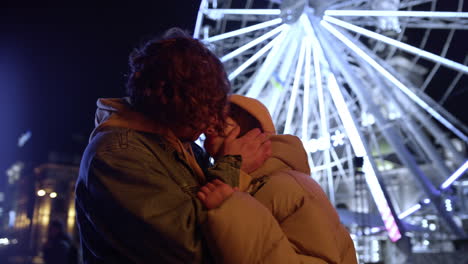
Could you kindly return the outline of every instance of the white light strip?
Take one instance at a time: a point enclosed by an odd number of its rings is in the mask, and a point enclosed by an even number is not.
[[[362,157],[366,155],[365,149],[363,145],[358,142],[362,141],[349,111],[346,103],[340,91],[339,92],[339,87],[334,75],[330,74],[328,77],[328,85],[332,98],[344,127],[347,135],[350,140],[352,146],[356,157]]]
[[[384,194],[378,181],[376,173],[369,159],[362,139],[348,109],[335,77],[331,72],[328,76],[328,87],[334,103],[338,111],[338,113],[343,124],[354,151],[357,157],[363,157],[363,171],[370,191],[380,213],[390,238],[393,242],[398,240],[401,238],[401,234],[397,227],[393,216]]]
[[[280,33],[278,42],[274,46],[266,57],[261,66],[256,72],[251,82],[248,83],[249,88],[245,96],[249,97],[258,98],[265,87],[267,83],[274,75],[274,73],[280,63],[281,62],[285,61],[284,57],[284,53],[287,47],[291,47],[290,43],[300,36],[296,27],[292,27],[288,25],[288,27]],[[289,31],[291,28],[291,32]]]
[[[296,101],[301,78],[302,69],[304,64],[304,59],[306,43],[306,38],[304,37],[301,42],[301,45],[297,64],[295,74],[294,80],[290,97],[287,114],[285,125],[284,129],[283,134],[291,134],[292,132],[291,126],[295,107],[296,105]]]
[[[328,132],[328,119],[326,110],[325,105],[321,67],[320,60],[325,61],[322,55],[322,49],[319,41],[316,36],[313,28],[307,16],[303,15],[301,17],[301,21],[308,34],[311,38],[313,42],[313,56],[315,75],[315,80],[317,92],[317,96],[319,105],[320,125],[321,131],[321,137],[326,138],[326,142],[330,144],[330,136]],[[332,168],[328,167],[326,170],[330,201],[333,203],[335,202],[335,192],[333,184]],[[329,164],[331,162],[330,151],[330,145],[328,145],[326,149],[323,153],[324,161],[325,164]]]
[[[258,51],[241,65],[227,76],[230,81],[232,80],[249,66],[264,54],[269,50],[279,41],[283,38],[286,32],[289,27],[287,27],[283,30],[281,34],[271,41],[261,49]]]
[[[468,12],[448,12],[426,11],[398,11],[376,10],[326,10],[323,15],[334,16],[360,16],[367,17],[365,16],[400,17],[420,17],[437,18],[435,17],[444,18],[468,18]]]
[[[321,137],[326,137],[329,135],[328,130],[326,113],[325,108],[323,88],[322,81],[322,75],[321,71],[320,60],[324,61],[323,55],[320,42],[317,38],[313,28],[309,20],[305,14],[300,16],[300,20],[307,34],[311,38],[313,50],[313,57],[315,77],[316,86],[319,105],[320,120],[321,126]]]
[[[309,117],[309,113],[310,87],[311,63],[311,53],[312,47],[310,37],[306,37],[306,41],[307,41],[306,45],[305,56],[304,82],[304,84],[303,105],[302,124],[302,140],[307,141],[309,138],[308,130],[309,122],[308,123]]]
[[[468,66],[467,66],[426,51],[407,44],[368,30],[329,16],[324,16],[323,19],[334,24],[363,35],[383,42],[417,55],[426,58],[435,62],[440,63],[450,68],[467,73],[468,73]]]
[[[399,220],[400,219],[403,219],[408,216],[419,210],[421,207],[420,203],[415,205],[409,208],[403,212],[398,215]]]
[[[447,188],[448,187],[464,173],[468,168],[468,160],[458,169],[446,180],[441,184],[440,188],[443,189]]]
[[[258,44],[277,34],[287,26],[284,24],[280,26],[279,26],[263,35],[253,40],[233,51],[225,55],[221,58],[221,62],[225,62],[231,59],[245,51]]]
[[[323,170],[327,169],[328,167],[332,167],[339,166],[337,165],[343,163],[347,161],[347,159],[343,158],[342,159],[333,161],[328,164],[319,165],[313,166],[311,166],[311,173],[316,173]],[[307,143],[303,141],[304,147],[306,144]],[[311,152],[307,153],[310,154],[310,153]]]
[[[371,57],[358,47],[349,39],[327,22],[323,20],[319,23],[331,33],[345,44],[358,55],[360,56],[387,79],[401,90],[411,99],[446,127],[450,130],[461,139],[466,142],[468,142],[468,137],[465,135],[435,110],[431,107],[425,102],[421,99],[412,91],[402,83],[383,67],[374,60]]]
[[[278,15],[282,14],[280,9],[208,9],[204,12],[208,15],[214,14],[219,15],[224,15],[228,14],[233,15]]]
[[[204,40],[208,42],[213,42],[224,39],[244,34],[250,32],[269,27],[275,25],[279,24],[283,21],[282,20],[281,18],[278,18],[257,24],[247,27],[232,31],[228,32],[218,35],[207,38],[207,39]]]
[[[300,22],[301,22],[306,32],[309,36],[311,36],[315,37],[314,39],[316,39],[315,32],[314,31],[309,19],[306,14],[302,14],[300,18]]]
[[[207,0],[202,0],[200,4],[199,10],[197,16],[196,23],[193,35],[193,37],[197,39],[199,38],[199,34],[203,18],[203,12],[205,9],[207,5]]]
[[[321,137],[328,137],[328,129],[326,112],[324,99],[324,95],[322,81],[322,75],[320,66],[319,57],[320,52],[319,50],[320,48],[318,41],[314,41],[313,50],[314,58],[313,56],[315,74],[315,78],[319,108],[321,128]]]
[[[367,155],[363,159],[363,169],[364,175],[370,191],[383,220],[385,227],[392,242],[395,242],[401,238],[402,236],[396,222],[386,198],[378,181],[376,173]],[[363,144],[362,141],[359,143]]]

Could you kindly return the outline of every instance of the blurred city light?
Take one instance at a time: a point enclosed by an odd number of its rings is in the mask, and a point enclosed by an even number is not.
[[[421,208],[421,205],[420,204],[416,204],[405,211],[399,214],[398,216],[401,220],[402,219],[408,216],[417,211]]]
[[[442,184],[440,188],[442,189],[446,189],[448,187],[462,175],[468,168],[468,160],[458,169]]]
[[[52,192],[49,194],[50,198],[56,198],[57,197],[57,193],[56,192]]]
[[[9,245],[10,243],[9,239],[7,238],[0,238],[0,245]]]
[[[453,210],[452,203],[450,199],[446,199],[445,202],[445,206],[447,211],[451,212]]]
[[[32,132],[30,131],[28,131],[26,132],[19,137],[18,142],[18,147],[23,147],[26,143],[31,137],[32,136]]]
[[[46,194],[45,190],[41,189],[37,191],[37,195],[41,197],[45,195]]]

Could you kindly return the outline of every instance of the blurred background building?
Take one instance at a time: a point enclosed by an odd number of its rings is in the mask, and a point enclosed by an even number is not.
[[[5,195],[2,204],[2,210],[0,232],[1,236],[0,251],[2,263],[43,263],[42,254],[42,249],[47,239],[47,233],[50,221],[57,220],[65,224],[67,232],[71,237],[75,246],[79,246],[79,238],[75,219],[74,188],[79,168],[80,154],[49,152],[47,162],[34,167],[26,165],[22,162],[15,162],[7,172],[8,182],[4,191]]]

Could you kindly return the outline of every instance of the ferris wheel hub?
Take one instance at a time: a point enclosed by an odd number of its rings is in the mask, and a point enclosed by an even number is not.
[[[280,17],[282,18],[284,22],[288,24],[292,24],[295,23],[304,12],[308,6],[307,0],[286,0],[282,2],[280,7],[281,13]]]

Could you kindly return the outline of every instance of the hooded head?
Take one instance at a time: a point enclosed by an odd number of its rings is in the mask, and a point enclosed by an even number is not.
[[[240,132],[239,137],[243,136],[247,132],[255,128],[259,128],[263,132],[269,134],[272,145],[272,156],[256,171],[252,174],[264,175],[278,169],[285,168],[291,168],[309,174],[310,170],[307,159],[307,156],[301,141],[297,137],[289,135],[276,135],[276,130],[270,114],[267,108],[259,100],[239,95],[231,95],[229,98],[229,110],[225,128],[223,133],[218,133],[215,131],[205,133],[206,137],[204,145],[207,152],[213,157],[217,157],[225,138],[236,126],[240,126]]]
[[[255,99],[235,94],[230,96],[229,97],[229,105],[228,116],[226,120],[226,125],[223,130],[219,134],[217,131],[208,129],[206,133],[205,132],[206,138],[204,145],[206,150],[211,156],[216,157],[224,141],[226,135],[228,135],[235,127],[240,126],[240,132],[239,137],[243,136],[249,131],[255,128],[259,128],[264,133],[272,135],[276,134],[275,127],[272,121],[272,119],[268,110],[261,102]]]

